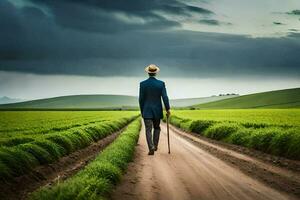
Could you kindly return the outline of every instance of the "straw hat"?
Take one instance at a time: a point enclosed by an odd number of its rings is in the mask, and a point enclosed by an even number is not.
[[[145,71],[148,73],[154,73],[154,74],[159,72],[160,71],[159,67],[154,64],[151,64],[145,68]]]

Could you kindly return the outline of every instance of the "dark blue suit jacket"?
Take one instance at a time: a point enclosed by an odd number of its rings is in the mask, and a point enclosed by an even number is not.
[[[147,80],[140,82],[139,101],[140,108],[142,115],[142,117],[146,119],[162,119],[163,117],[163,112],[162,103],[161,99],[163,99],[164,105],[167,111],[168,110],[170,109],[169,101],[166,90],[164,82],[156,79],[155,77],[149,77]]]

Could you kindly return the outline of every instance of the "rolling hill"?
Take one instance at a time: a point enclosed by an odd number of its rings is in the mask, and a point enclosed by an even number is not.
[[[21,99],[6,97],[8,96],[2,96],[4,97],[0,97],[0,104],[4,104],[15,103],[24,101],[26,100]]]
[[[113,95],[74,95],[72,96],[65,96],[43,99],[29,101],[18,103],[6,104],[0,105],[0,109],[105,109],[116,108],[114,109],[121,108],[138,108],[138,101],[137,97],[133,96]],[[224,96],[218,96],[198,98],[191,98],[170,100],[171,107],[181,107],[190,106],[196,104],[209,102],[237,96],[238,95],[228,95]]]
[[[273,91],[240,96],[236,95],[214,96],[210,97],[196,98],[176,99],[170,100],[171,107],[192,107],[198,109],[214,109],[247,108],[300,108],[300,88],[289,89]],[[136,96],[113,95],[74,95],[72,96],[65,96],[43,99],[29,101],[17,103],[6,104],[0,105],[0,109],[114,109],[125,108],[123,109],[133,108],[133,109],[138,107],[138,100]]]
[[[35,100],[18,103],[0,105],[0,109],[7,109],[11,108],[22,109],[97,109],[110,108],[133,107],[137,107],[137,98],[133,96],[113,95],[73,95],[71,96],[65,96],[43,99]]]
[[[192,98],[174,99],[170,100],[170,104],[174,107],[185,107],[197,104],[208,103],[208,102],[212,102],[220,100],[232,98],[240,96],[238,95],[225,95],[223,96],[213,96],[209,97],[193,98]]]
[[[300,108],[300,88],[292,88],[294,89],[289,89],[272,91],[241,96],[233,98],[222,100],[191,106],[197,109],[222,109],[255,108]]]

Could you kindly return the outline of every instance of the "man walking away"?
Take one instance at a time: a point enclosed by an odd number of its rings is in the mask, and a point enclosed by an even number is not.
[[[139,98],[139,102],[140,108],[144,121],[146,133],[146,137],[149,150],[148,155],[154,155],[154,151],[156,151],[158,147],[159,138],[160,134],[160,121],[163,117],[162,98],[168,117],[170,114],[170,108],[169,101],[166,90],[164,82],[156,79],[155,77],[160,69],[156,65],[152,64],[145,68],[145,71],[149,74],[149,78],[145,80],[140,83]],[[153,138],[152,137],[152,125],[154,129]]]

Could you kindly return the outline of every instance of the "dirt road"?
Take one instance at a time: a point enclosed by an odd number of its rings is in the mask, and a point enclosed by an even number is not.
[[[285,193],[277,191],[243,173],[239,170],[229,165],[206,151],[203,150],[196,145],[180,136],[172,130],[170,130],[171,140],[171,155],[167,153],[166,127],[163,123],[161,136],[158,150],[154,156],[148,156],[144,128],[142,129],[137,147],[134,161],[129,165],[128,170],[112,195],[112,199],[119,200],[119,199],[132,200],[137,199],[141,200],[145,199],[170,200],[176,199],[180,200],[191,199],[216,200],[220,199],[225,200],[270,200],[293,199],[298,199],[294,196],[289,196]]]

